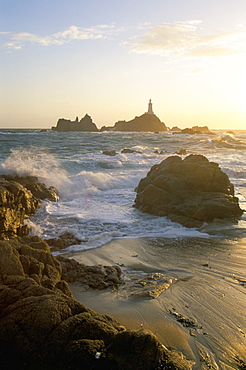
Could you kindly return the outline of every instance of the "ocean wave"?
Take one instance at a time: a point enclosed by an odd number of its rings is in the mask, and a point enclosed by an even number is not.
[[[55,156],[48,152],[46,148],[28,147],[30,148],[24,148],[12,149],[10,155],[1,165],[0,171],[3,173],[12,175],[16,176],[34,176],[38,177],[39,181],[44,182],[48,186],[54,186],[58,188],[58,189],[66,183],[69,183],[68,173],[61,167]]]
[[[220,136],[219,136],[212,140],[209,140],[206,142],[214,144],[216,147],[221,148],[221,147],[231,149],[237,149],[242,150],[246,149],[246,142],[237,138],[232,134],[224,134]]]
[[[111,169],[118,168],[122,167],[122,162],[118,160],[119,161],[98,161],[98,165],[100,168],[107,169]]]
[[[223,170],[228,176],[231,179],[246,179],[246,171],[243,171],[238,168],[236,169],[228,168],[224,167]]]
[[[90,191],[106,191],[112,189],[126,188],[130,188],[134,189],[137,185],[139,181],[143,176],[142,171],[137,174],[136,173],[132,174],[128,172],[126,173],[117,173],[117,176],[113,173],[97,172],[86,171],[82,171],[72,178],[71,179],[70,187],[74,194],[74,190],[78,192],[83,193]]]

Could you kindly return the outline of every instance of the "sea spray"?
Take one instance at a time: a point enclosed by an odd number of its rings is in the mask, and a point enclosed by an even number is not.
[[[66,231],[73,233],[77,238],[85,240],[78,248],[84,249],[97,247],[115,238],[162,237],[180,238],[188,236],[193,237],[219,235],[232,235],[236,237],[245,235],[246,213],[237,224],[228,224],[214,223],[210,226],[205,226],[202,230],[188,229],[163,217],[157,217],[143,213],[133,207],[136,194],[134,190],[140,179],[145,177],[150,168],[181,149],[186,149],[188,154],[203,154],[211,161],[218,163],[221,169],[228,174],[235,187],[235,192],[239,199],[241,208],[246,208],[245,191],[246,176],[245,171],[245,154],[246,132],[236,133],[232,138],[225,135],[225,140],[233,144],[228,148],[224,141],[224,132],[218,132],[214,135],[185,135],[168,132],[157,134],[149,133],[100,132],[96,133],[76,132],[40,132],[40,130],[17,130],[6,135],[5,130],[0,130],[0,143],[1,147],[0,158],[0,173],[11,173],[15,175],[35,175],[48,186],[54,186],[58,188],[60,197],[58,202],[54,203],[45,200],[35,215],[31,217],[30,222],[33,234],[37,234],[44,238],[56,237]],[[113,158],[103,154],[104,150],[115,150],[117,154]],[[129,148],[141,153],[122,153],[123,148]]]
[[[12,149],[9,157],[2,163],[1,168],[1,172],[7,174],[21,176],[34,176],[38,177],[39,181],[44,183],[48,186],[54,186],[59,189],[69,183],[69,179],[66,171],[62,169],[58,161],[53,154],[49,153],[48,149],[44,148],[28,147],[30,148],[22,148]]]

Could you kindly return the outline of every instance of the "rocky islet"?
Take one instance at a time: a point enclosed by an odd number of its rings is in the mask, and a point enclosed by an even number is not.
[[[234,194],[234,188],[228,177],[215,162],[209,162],[207,158],[201,155],[194,155],[192,154],[183,159],[179,156],[172,156],[167,158],[158,164],[153,166],[145,178],[141,179],[136,189],[135,207],[144,212],[160,216],[164,216],[187,227],[200,227],[206,222],[212,222],[217,219],[227,219],[231,221],[235,220],[243,214],[243,210],[239,206],[238,199]]]

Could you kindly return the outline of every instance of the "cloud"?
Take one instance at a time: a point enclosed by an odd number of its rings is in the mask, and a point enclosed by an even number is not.
[[[35,44],[44,46],[61,45],[68,43],[74,40],[88,40],[105,39],[109,39],[115,34],[116,34],[123,30],[119,28],[118,29],[113,25],[96,25],[98,26],[87,28],[82,28],[75,26],[71,26],[63,31],[52,34],[51,35],[41,36],[26,32],[17,33],[5,32],[1,34],[7,34],[10,40],[3,45],[9,49],[21,49],[30,44],[34,45]]]
[[[159,25],[150,26],[148,31],[141,35],[133,38],[124,44],[129,46],[133,52],[143,54],[160,55],[171,59],[209,57],[222,57],[240,54],[246,52],[246,31],[241,25],[236,27],[233,31],[225,33],[218,33],[210,35],[202,35],[204,31],[201,24],[202,22],[198,20],[193,21],[183,22],[166,23]]]

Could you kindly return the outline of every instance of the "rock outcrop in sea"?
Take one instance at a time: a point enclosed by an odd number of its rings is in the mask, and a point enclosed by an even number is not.
[[[162,122],[160,120],[155,114],[151,114],[145,113],[144,114],[129,121],[120,121],[116,122],[114,126],[109,128],[105,127],[101,129],[102,131],[106,130],[113,131],[119,131],[140,132],[152,132],[167,131],[167,129],[166,125]]]
[[[79,131],[94,132],[98,131],[98,129],[95,123],[93,122],[91,117],[87,114],[79,121],[77,116],[75,121],[67,120],[69,119],[60,118],[57,123],[56,127],[53,126],[52,129],[54,131],[66,132],[69,131]]]
[[[172,131],[177,134],[177,133],[182,134],[188,134],[192,135],[197,134],[205,134],[214,135],[214,133],[210,131],[208,127],[206,126],[194,126],[191,128],[189,128],[181,129],[176,126],[169,130]]]
[[[225,219],[234,220],[240,217],[243,212],[238,203],[238,198],[234,196],[234,187],[225,173],[220,168],[218,164],[211,162],[205,157],[201,155],[190,155],[183,159],[178,156],[172,156],[167,158],[160,163],[153,166],[145,178],[141,179],[136,189],[137,194],[134,206],[144,212],[160,216],[164,216],[187,227],[200,227],[205,222],[211,222],[216,219]]]

